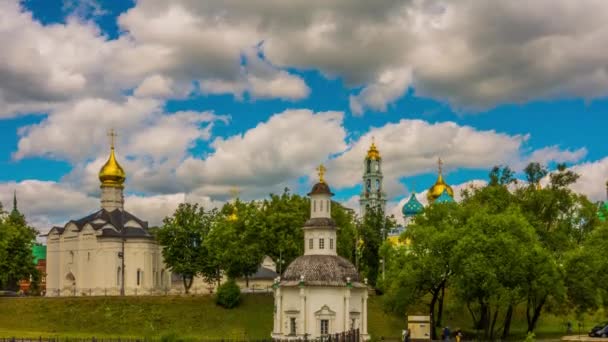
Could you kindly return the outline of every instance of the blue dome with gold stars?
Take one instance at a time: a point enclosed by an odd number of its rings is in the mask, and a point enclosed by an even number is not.
[[[444,189],[440,196],[433,202],[436,203],[454,203],[455,201],[452,196],[448,193],[447,189]]]
[[[416,198],[414,193],[412,193],[408,201],[403,205],[402,210],[402,214],[405,216],[414,216],[422,212],[424,209],[423,205]]]

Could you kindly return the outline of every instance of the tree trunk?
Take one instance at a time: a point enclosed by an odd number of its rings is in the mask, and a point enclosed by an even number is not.
[[[429,306],[430,318],[431,338],[432,340],[436,340],[436,336],[437,336],[436,332],[435,315],[435,305],[437,301],[439,292],[439,290],[433,290],[432,293],[432,298]]]
[[[514,309],[512,304],[510,304],[507,310],[507,312],[505,316],[505,321],[502,335],[502,339],[504,340],[509,336],[510,332],[510,327],[512,319]]]
[[[192,286],[193,280],[193,276],[190,276],[182,275],[183,284],[185,289],[185,293],[188,294],[189,294],[190,287]]]
[[[480,301],[480,315],[478,325],[478,327],[484,331],[484,337],[486,340],[489,336],[489,331],[490,321],[488,305]]]
[[[439,299],[437,317],[437,325],[442,326],[442,317],[444,300],[445,292],[445,279],[441,284],[441,293]]]
[[[249,276],[247,275],[245,276],[246,284],[247,289],[249,286]]]
[[[538,319],[539,319],[542,312],[542,309],[546,301],[547,297],[547,295],[545,295],[540,301],[538,305],[534,306],[534,309],[532,317],[530,317],[529,310],[529,308],[527,308],[527,312],[528,326],[527,332],[532,332],[535,330]]]
[[[494,335],[495,330],[495,326],[497,319],[499,310],[498,307],[497,307],[494,313],[490,327],[490,332],[489,337],[491,341],[493,341],[495,340]]]

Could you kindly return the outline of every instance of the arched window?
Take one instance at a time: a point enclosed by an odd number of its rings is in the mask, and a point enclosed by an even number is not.
[[[367,173],[370,173],[371,171],[371,160],[367,160],[367,166],[366,170],[367,168]]]
[[[371,191],[371,181],[369,178],[366,183],[366,185],[367,191]]]

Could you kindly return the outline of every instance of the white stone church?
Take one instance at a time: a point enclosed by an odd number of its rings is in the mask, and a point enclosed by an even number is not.
[[[361,282],[357,271],[353,264],[346,259],[337,255],[337,227],[331,216],[331,198],[332,194],[328,185],[323,178],[324,169],[321,165],[319,169],[319,181],[308,194],[311,198],[311,217],[304,225],[304,255],[297,258],[286,269],[282,277],[276,280],[274,293],[275,303],[272,339],[295,340],[307,338],[315,338],[347,331],[358,328],[362,340],[370,339],[367,332],[367,285]]]
[[[78,220],[71,220],[63,227],[52,227],[47,238],[47,296],[118,295],[123,291],[125,295],[140,295],[161,293],[171,287],[171,275],[165,268],[162,256],[162,250],[148,230],[148,224],[123,209],[124,200],[123,193],[126,174],[116,160],[112,143],[109,159],[98,174],[101,184],[101,210]]]

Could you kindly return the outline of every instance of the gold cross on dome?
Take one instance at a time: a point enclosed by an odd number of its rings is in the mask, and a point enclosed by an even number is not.
[[[316,170],[318,171],[319,181],[320,183],[324,183],[324,176],[326,169],[323,165],[322,163]]]
[[[238,198],[238,197],[240,193],[240,189],[237,187],[235,186],[230,189],[230,193],[233,200],[237,200],[235,199]]]
[[[108,133],[108,137],[110,137],[111,149],[114,149],[115,143],[115,139],[118,135],[116,134],[114,129],[112,128],[111,128]]]

